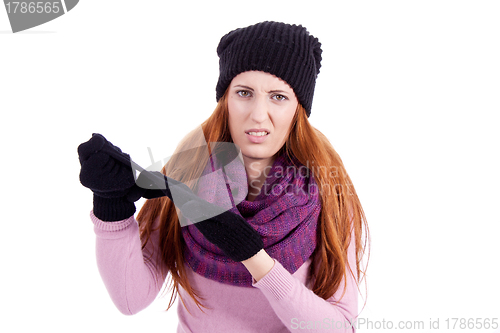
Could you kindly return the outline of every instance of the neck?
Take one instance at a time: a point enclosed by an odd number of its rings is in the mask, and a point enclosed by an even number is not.
[[[258,159],[250,158],[243,156],[244,163],[247,175],[248,185],[249,185],[248,192],[247,201],[253,201],[259,194],[263,184],[269,173],[276,157],[274,156],[264,159]]]

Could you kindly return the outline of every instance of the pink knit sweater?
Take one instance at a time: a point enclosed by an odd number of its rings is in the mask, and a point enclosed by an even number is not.
[[[348,273],[347,287],[343,297],[343,282],[337,292],[327,300],[321,299],[308,288],[307,271],[311,261],[310,258],[292,275],[276,260],[273,268],[251,288],[239,287],[220,283],[201,276],[186,266],[190,283],[204,298],[203,304],[208,308],[201,312],[183,288],[179,291],[186,304],[179,302],[178,309],[179,324],[177,328],[178,333],[197,332],[239,332],[270,332],[274,333],[306,330],[308,332],[356,332],[351,324],[358,314],[357,303],[357,288],[354,278]],[[156,273],[163,263],[156,261],[158,238],[157,231],[151,235],[151,242],[142,250],[137,221],[133,216],[125,220],[114,222],[103,222],[91,213],[91,218],[97,238],[96,243],[97,262],[100,274],[112,300],[116,306],[123,314],[132,315],[144,309],[154,301],[165,281],[157,278]],[[351,270],[356,273],[354,243],[349,248],[348,258]]]

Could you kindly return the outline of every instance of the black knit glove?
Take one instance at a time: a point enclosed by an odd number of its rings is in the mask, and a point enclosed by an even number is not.
[[[248,259],[265,247],[260,235],[246,222],[244,218],[230,211],[226,211],[213,217],[212,212],[218,211],[213,205],[199,198],[190,201],[183,205],[180,209],[184,216],[190,219],[201,221],[194,224],[197,228],[205,237],[205,238],[218,247],[231,259],[238,262]]]
[[[237,262],[245,260],[251,257],[265,247],[260,235],[246,221],[243,217],[230,211],[225,210],[202,199],[194,194],[188,186],[181,182],[168,177],[158,172],[142,171],[137,183],[144,188],[149,188],[143,195],[148,198],[152,198],[160,196],[168,196],[180,210],[183,216],[194,222],[195,227],[203,234],[206,239],[221,249],[228,257]]]
[[[79,160],[81,165],[80,178],[82,185],[92,190],[94,195],[93,204],[94,206],[93,211],[95,216],[104,221],[117,221],[125,219],[131,216],[135,213],[136,209],[134,202],[138,200],[145,191],[136,185],[134,175],[130,163],[130,157],[108,141],[101,134],[93,134],[92,138],[78,147]]]
[[[184,216],[192,221],[200,232],[212,243],[218,247],[231,259],[238,262],[248,259],[264,248],[264,244],[260,236],[241,216],[205,201],[194,194],[188,186],[181,182],[163,175],[159,172],[152,172],[145,170],[133,162],[128,154],[123,153],[119,148],[113,145],[100,134],[93,134],[92,138],[78,147],[81,166],[80,180],[83,185],[91,189],[94,193],[94,215],[104,221],[118,221],[132,216],[135,212],[135,203],[141,196],[149,199],[164,196],[168,196],[180,210]],[[134,178],[133,170],[141,171],[136,182]]]

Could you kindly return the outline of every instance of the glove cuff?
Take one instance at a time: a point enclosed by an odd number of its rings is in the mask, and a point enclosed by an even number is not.
[[[103,221],[108,222],[113,222],[123,220],[128,218],[132,216],[136,212],[136,208],[134,203],[129,201],[124,197],[114,198],[106,198],[98,196],[94,192],[93,203],[93,212],[96,217]]]

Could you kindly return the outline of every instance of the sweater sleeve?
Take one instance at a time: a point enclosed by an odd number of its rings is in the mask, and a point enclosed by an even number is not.
[[[326,300],[316,295],[297,278],[288,272],[276,259],[275,265],[266,275],[257,282],[254,281],[253,286],[261,290],[269,302],[276,314],[287,328],[291,331],[307,329],[308,332],[355,332],[355,322],[358,314],[357,289],[357,284],[351,273],[347,273],[345,293],[342,298],[344,290],[344,279],[332,297]],[[356,260],[354,242],[351,242],[348,251],[348,259],[352,272],[356,272],[355,264]]]
[[[138,224],[134,216],[124,220],[113,222],[105,222],[100,220],[91,212],[90,216],[93,223],[96,236],[96,256],[98,269],[107,290],[115,306],[125,315],[135,314],[147,307],[155,300],[163,284],[163,279],[160,273],[161,266],[157,251],[158,231],[154,231],[143,250],[142,247]]]

